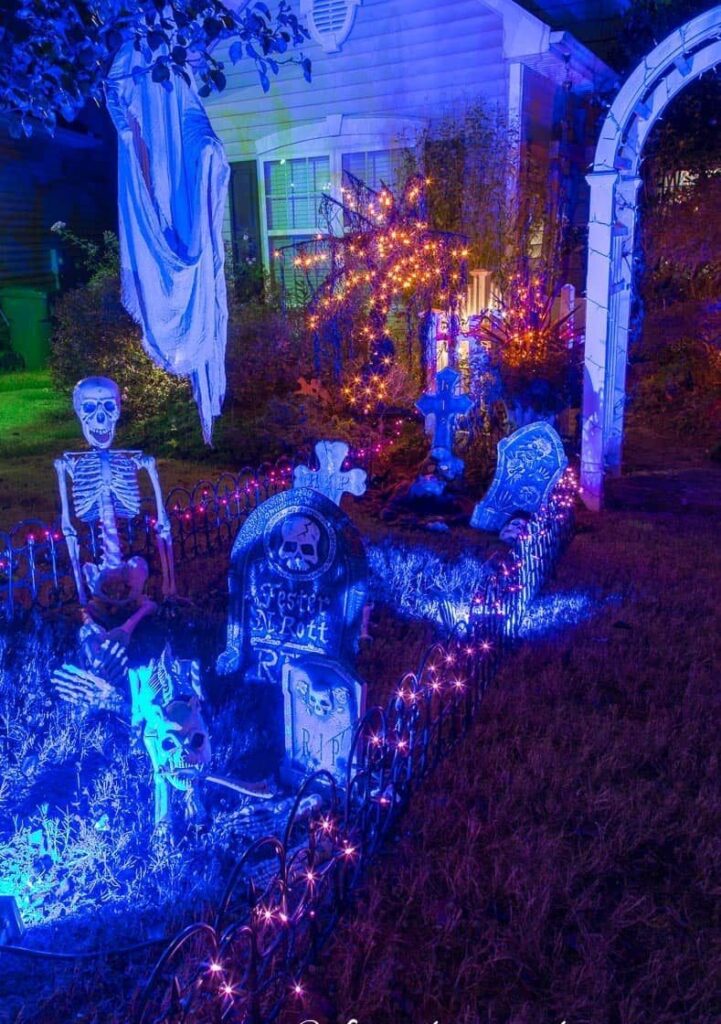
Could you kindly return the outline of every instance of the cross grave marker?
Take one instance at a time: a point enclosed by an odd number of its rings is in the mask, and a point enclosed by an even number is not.
[[[358,468],[343,471],[342,466],[347,457],[349,449],[345,442],[322,440],[315,445],[315,451],[319,466],[316,471],[306,466],[297,466],[294,471],[294,487],[312,489],[323,494],[340,507],[343,493],[350,493],[356,496],[362,496],[366,490],[366,471]]]

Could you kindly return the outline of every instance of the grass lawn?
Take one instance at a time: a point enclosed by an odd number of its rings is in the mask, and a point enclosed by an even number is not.
[[[381,1024],[418,1021],[464,1024],[700,1024],[721,1021],[721,797],[718,773],[721,643],[719,514],[721,510],[721,468],[707,464],[704,494],[717,494],[717,508],[687,502],[680,484],[675,509],[662,502],[580,516],[579,529],[549,591],[563,601],[574,595],[588,599],[580,621],[523,644],[505,665],[471,734],[414,798],[398,842],[370,875],[353,918],[344,920],[318,971],[318,990],[304,1006],[304,1016],[324,1024],[351,1018]],[[656,476],[659,491],[668,491],[669,473]]]
[[[85,443],[69,397],[58,393],[53,387],[48,370],[0,375],[0,530],[6,529],[21,519],[35,517],[45,520],[54,518],[59,507],[53,461],[62,451],[84,448]],[[162,459],[157,462],[165,492],[175,485],[191,486],[203,478],[216,478],[223,470],[235,468],[226,464],[177,459]],[[121,428],[118,435],[118,443],[123,444]]]

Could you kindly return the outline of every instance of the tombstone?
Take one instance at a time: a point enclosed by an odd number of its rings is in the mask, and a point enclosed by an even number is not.
[[[272,683],[280,689],[284,662],[293,663],[314,654],[334,659],[352,672],[367,591],[368,566],[361,536],[346,515],[327,496],[308,488],[297,488],[272,497],[253,511],[240,531],[233,546],[229,579],[230,595],[226,647],[216,664],[220,675],[242,670],[246,681]]]
[[[561,440],[554,428],[544,422],[536,422],[523,427],[498,443],[498,461],[494,478],[486,495],[476,506],[469,524],[478,529],[494,532],[499,531],[518,511],[534,515],[545,504],[568,463]]]
[[[305,466],[297,466],[294,471],[294,488],[308,488],[318,491],[340,506],[343,493],[350,493],[356,496],[362,496],[366,490],[366,471],[358,468],[343,471],[342,466],[348,455],[349,447],[345,442],[323,440],[314,445],[319,467],[317,471]]]
[[[341,785],[345,784],[354,730],[365,709],[365,686],[339,664],[328,658],[308,656],[298,661],[286,661],[282,668],[282,683],[284,703],[285,754],[280,771],[281,781],[295,787],[308,775],[320,769],[329,771]]]
[[[416,406],[426,418],[426,430],[432,433],[431,457],[447,466],[447,479],[453,479],[463,472],[463,462],[453,455],[454,422],[457,416],[467,414],[473,406],[473,401],[468,395],[456,393],[462,375],[457,371],[447,367],[437,374],[437,390],[435,394],[426,393],[416,402]]]

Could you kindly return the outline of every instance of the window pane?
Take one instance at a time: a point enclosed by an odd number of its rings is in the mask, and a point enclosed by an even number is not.
[[[370,188],[377,191],[384,185],[395,191],[401,183],[401,172],[403,160],[403,150],[396,149],[342,154],[342,166],[344,174],[347,172],[360,179]]]
[[[322,193],[330,189],[330,158],[325,156],[265,162],[266,211],[268,231],[312,230],[320,226],[319,209]]]

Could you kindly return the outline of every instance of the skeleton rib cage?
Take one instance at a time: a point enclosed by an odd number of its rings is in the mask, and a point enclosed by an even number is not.
[[[144,465],[142,452],[119,450],[95,450],[88,452],[64,452],[64,462],[71,480],[73,505],[76,517],[84,523],[101,523],[101,545],[104,565],[119,565],[121,557],[117,525],[117,517],[131,519],[139,514],[141,507],[141,498],[137,473]]]

